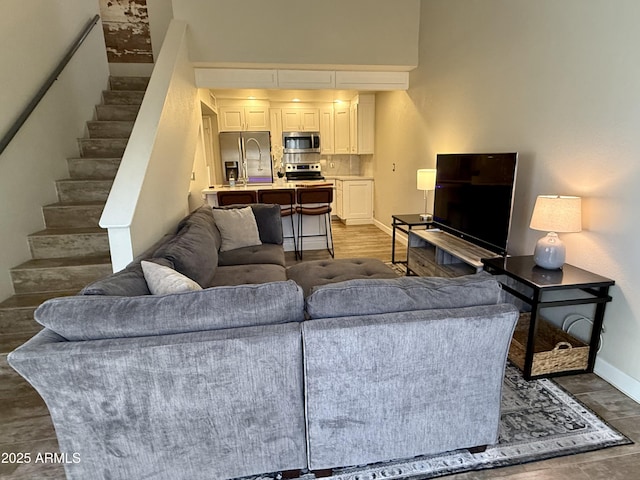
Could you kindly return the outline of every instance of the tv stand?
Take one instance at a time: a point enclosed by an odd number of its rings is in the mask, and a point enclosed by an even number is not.
[[[409,231],[407,258],[407,275],[452,277],[476,273],[483,269],[482,258],[490,258],[498,256],[497,254],[443,231],[429,230]]]

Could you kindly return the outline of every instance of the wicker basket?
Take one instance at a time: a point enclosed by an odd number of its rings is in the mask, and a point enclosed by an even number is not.
[[[586,370],[588,365],[589,346],[556,327],[539,316],[537,322],[538,326],[535,344],[531,375],[536,376],[567,371]],[[521,369],[524,369],[525,357],[530,321],[530,313],[521,313],[509,350],[509,359]]]

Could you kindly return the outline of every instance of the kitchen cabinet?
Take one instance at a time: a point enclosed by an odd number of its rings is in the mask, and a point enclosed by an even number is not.
[[[220,106],[218,111],[219,115],[219,131],[269,131],[269,108],[265,106]]]
[[[319,108],[282,108],[282,131],[320,131]]]
[[[350,153],[355,154],[374,154],[375,124],[375,98],[373,94],[360,94],[353,99],[350,106]]]
[[[350,154],[350,108],[347,104],[343,106],[334,106],[334,154]]]
[[[339,106],[320,108],[320,122],[321,154],[350,154],[350,109],[349,105],[343,105]]]
[[[347,225],[358,224],[368,224],[373,223],[373,180],[367,179],[356,179],[352,180],[336,180],[336,212],[341,221]]]
[[[332,106],[326,107],[320,109],[320,138],[321,154],[334,154],[334,110]]]
[[[270,108],[270,123],[271,141],[272,149],[276,146],[282,147],[282,124],[281,109],[277,108]]]
[[[344,216],[343,211],[343,186],[344,182],[338,179],[335,183],[335,188],[334,192],[335,194],[334,203],[332,211],[336,213],[337,217],[342,220],[343,216]]]

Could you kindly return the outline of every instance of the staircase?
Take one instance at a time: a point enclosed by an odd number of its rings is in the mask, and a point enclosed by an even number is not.
[[[43,207],[45,229],[28,236],[32,259],[10,270],[15,295],[0,303],[0,355],[6,358],[6,354],[34,335],[42,327],[33,320],[33,311],[46,299],[74,294],[88,283],[111,273],[111,267],[107,232],[99,227],[98,223],[146,89],[148,78],[138,77],[110,77],[110,90],[103,92],[102,104],[95,106],[95,120],[87,122],[88,137],[79,139],[79,158],[68,158],[69,178],[56,181],[58,202]]]

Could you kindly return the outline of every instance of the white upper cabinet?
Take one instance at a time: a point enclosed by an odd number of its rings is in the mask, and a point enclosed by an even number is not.
[[[349,104],[336,104],[336,105],[320,109],[320,125],[321,147],[321,154],[348,154],[351,152],[350,143],[350,108]]]
[[[195,71],[196,87],[201,88],[269,88],[292,89],[327,89],[373,91],[407,90],[409,85],[409,71],[344,71],[322,70],[295,70],[212,68],[196,67]]]
[[[374,154],[375,126],[375,98],[374,94],[361,94],[352,99],[350,110],[350,153],[355,154]]]
[[[282,108],[282,131],[320,131],[319,108]]]
[[[320,108],[320,127],[321,149],[320,153],[326,155],[335,153],[334,150],[334,110],[332,106]]]
[[[350,154],[350,109],[349,105],[343,105],[337,106],[334,106],[334,154]]]
[[[265,106],[219,106],[219,131],[269,131],[269,108]]]
[[[335,88],[335,71],[297,70],[278,70],[278,84],[279,88],[284,89],[331,89]]]

